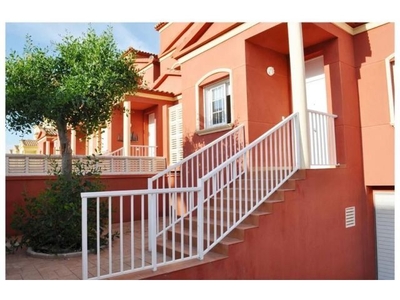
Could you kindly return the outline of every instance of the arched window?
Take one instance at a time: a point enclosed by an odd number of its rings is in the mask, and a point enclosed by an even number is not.
[[[230,69],[216,69],[204,75],[196,84],[196,129],[199,130],[216,129],[228,125],[232,122],[232,111],[233,113],[231,88],[232,84],[232,74]]]

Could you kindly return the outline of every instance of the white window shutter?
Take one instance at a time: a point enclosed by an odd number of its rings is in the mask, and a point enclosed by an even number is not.
[[[169,107],[169,142],[170,164],[178,163],[176,162],[180,161],[183,157],[183,135],[182,112],[182,103],[174,106]]]

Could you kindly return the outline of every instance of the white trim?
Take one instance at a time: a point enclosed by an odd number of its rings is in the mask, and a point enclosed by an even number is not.
[[[373,29],[386,24],[391,23],[389,22],[383,22],[379,23],[367,23],[359,26],[355,28],[353,28],[347,24],[345,23],[332,23],[335,25],[348,33],[352,35],[354,35]]]
[[[213,133],[215,133],[230,130],[233,128],[234,124],[230,123],[229,124],[219,125],[212,127],[213,128],[204,129],[197,131],[196,132],[197,135],[201,136]]]
[[[196,131],[200,131],[200,127],[199,108],[199,92],[200,84],[207,78],[212,75],[219,73],[228,73],[229,75],[230,90],[231,90],[230,94],[231,104],[231,116],[232,118],[234,114],[233,95],[232,91],[233,91],[232,85],[233,87],[232,74],[232,70],[228,68],[219,68],[211,71],[202,76],[196,83],[195,86],[195,99],[196,124]]]
[[[161,62],[166,59],[166,58],[171,57],[174,52],[176,48],[171,49],[169,52],[168,52],[162,56],[160,57],[159,58],[159,62]]]
[[[386,75],[388,92],[389,109],[390,119],[390,123],[393,127],[395,123],[395,121],[394,102],[393,91],[392,78],[391,61],[395,58],[395,54],[393,52],[392,54],[388,56],[385,60]],[[395,71],[393,68],[393,79],[395,79],[394,76],[395,76],[394,71]]]
[[[336,26],[340,28],[350,34],[353,35],[353,29],[352,27],[345,23],[332,23]]]
[[[160,33],[172,24],[173,23],[169,22],[168,23],[162,26],[158,31],[159,33],[160,31]]]
[[[175,70],[178,66],[182,66],[181,65],[178,61],[174,63],[169,69],[170,70]]]
[[[256,22],[254,23],[245,23],[235,28],[220,36],[206,44],[186,54],[178,59],[178,62],[183,63],[210,49],[235,36],[258,24],[260,22]]]
[[[132,95],[135,96],[149,98],[160,100],[171,101],[176,101],[175,97],[173,96],[167,96],[157,95],[150,92],[149,93],[143,92],[138,92]]]
[[[370,30],[384,25],[389,23],[391,22],[384,22],[376,23],[370,22],[372,23],[367,23],[363,25],[357,27],[353,29],[353,35],[355,35],[363,32],[368,31]]]
[[[149,64],[143,68],[141,70],[140,68],[139,74],[143,74],[143,76],[145,72],[146,72],[151,68],[153,68],[153,64],[151,63]]]

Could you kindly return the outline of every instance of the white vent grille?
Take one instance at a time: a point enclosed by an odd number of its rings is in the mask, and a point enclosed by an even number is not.
[[[356,222],[355,217],[355,207],[353,206],[354,207],[349,207],[345,209],[345,228],[354,227]]]

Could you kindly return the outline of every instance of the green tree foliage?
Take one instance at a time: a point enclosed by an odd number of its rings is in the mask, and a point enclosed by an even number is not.
[[[18,242],[17,247],[27,246],[36,252],[55,254],[82,251],[82,227],[81,192],[101,191],[104,187],[100,180],[101,170],[97,165],[98,159],[94,156],[88,156],[85,161],[74,161],[71,177],[69,181],[61,172],[60,166],[54,162],[51,174],[56,178],[46,181],[46,189],[36,197],[24,196],[25,205],[17,205],[12,218],[11,226],[21,234],[21,238]],[[113,232],[110,238],[107,229],[109,209],[105,198],[98,202],[93,199],[89,199],[88,204],[87,224],[88,248],[95,251],[97,243],[97,221],[100,228],[99,237],[101,246],[106,245],[115,238],[119,237],[119,232]],[[99,204],[99,216],[97,214]]]
[[[85,34],[78,38],[68,34],[63,37],[61,42],[53,44],[52,53],[47,47],[43,49],[34,45],[31,38],[27,36],[24,51],[21,57],[14,51],[6,59],[6,128],[16,132],[29,133],[34,125],[41,126],[49,123],[57,129],[59,137],[62,157],[62,173],[69,177],[72,171],[72,156],[70,144],[67,134],[67,129],[73,129],[86,135],[90,135],[106,125],[111,119],[113,109],[119,106],[125,95],[135,93],[140,77],[134,66],[135,53],[118,51],[110,26],[99,36],[90,26]]]

